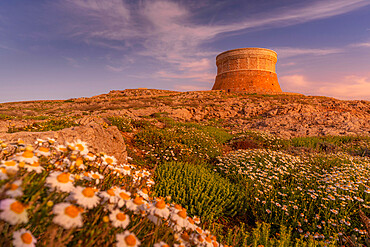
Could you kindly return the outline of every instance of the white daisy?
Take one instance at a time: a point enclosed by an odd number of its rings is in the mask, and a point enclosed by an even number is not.
[[[167,219],[169,217],[170,213],[170,212],[164,200],[158,200],[150,210],[150,214],[155,215],[155,216]]]
[[[97,189],[92,188],[88,187],[85,188],[80,186],[77,186],[73,192],[72,190],[72,192],[71,198],[76,201],[77,204],[85,208],[90,209],[94,208],[99,202],[100,200],[100,198],[96,195]]]
[[[103,175],[97,172],[90,172],[90,176],[91,178],[96,180],[101,179],[105,178],[104,177]]]
[[[59,151],[62,152],[67,152],[68,150],[66,146],[64,145],[59,145],[55,148]]]
[[[59,225],[60,225],[66,229],[68,229],[76,227],[82,227],[83,225],[81,213],[83,210],[69,203],[58,203],[60,204],[56,204],[53,208],[53,213],[57,215],[53,217],[53,222]]]
[[[84,158],[90,161],[94,161],[96,158],[96,157],[93,153],[89,152],[85,155],[84,154]]]
[[[0,167],[4,168],[7,170],[5,171],[13,172],[17,172],[19,168],[18,163],[17,161],[13,160],[3,161],[2,159]]]
[[[16,247],[34,247],[37,241],[35,237],[33,236],[31,232],[23,228],[19,230],[14,232],[13,235],[13,245]]]
[[[82,142],[81,140],[78,140],[74,142],[74,144],[76,148],[76,150],[78,150],[79,151],[81,155],[85,155],[89,153],[88,149],[87,144],[86,142]]]
[[[116,158],[112,156],[105,155],[102,157],[103,163],[103,164],[108,165],[113,165],[117,164],[117,160]]]
[[[106,191],[100,191],[100,196],[104,198],[104,201],[108,200],[110,204],[111,203],[117,203],[119,201],[119,197],[116,195],[117,189],[117,187],[115,186],[111,188]]]
[[[51,152],[50,154],[50,149],[46,147],[41,147],[37,150],[36,151],[36,152],[38,155],[47,157],[50,156]]]
[[[146,200],[148,200],[149,196],[149,193],[147,189],[146,188],[142,188],[144,189],[138,191],[137,193]]]
[[[113,210],[109,216],[109,218],[112,222],[112,225],[115,227],[122,227],[123,229],[127,227],[130,222],[129,216],[125,214],[121,211],[117,209],[115,210]]]
[[[26,168],[28,172],[30,172],[34,171],[39,174],[40,173],[45,169],[42,166],[41,167],[39,162],[35,162],[31,164],[26,164],[25,167]]]
[[[7,184],[2,188],[6,190],[5,194],[8,196],[15,198],[16,197],[21,196],[23,195],[22,186],[21,188],[22,182],[21,180],[17,180],[12,183],[9,183]]]
[[[48,138],[48,142],[51,144],[53,144],[57,141],[56,140],[52,138]]]
[[[84,164],[83,158],[81,157],[79,157],[75,160],[77,161],[72,162],[72,166],[74,166],[78,169],[84,170],[86,167]]]
[[[127,201],[126,200],[126,205],[127,209],[131,210],[132,211],[136,214],[140,213],[141,211],[145,210],[145,203],[142,197],[138,196],[134,199],[131,199]]]
[[[37,138],[37,141],[36,139],[35,144],[41,145],[42,144],[46,141],[45,140]]]
[[[25,151],[17,156],[16,159],[20,162],[30,163],[31,164],[35,162],[38,162],[38,157],[36,157],[31,147],[27,147]]]
[[[124,175],[130,175],[131,173],[131,171],[132,167],[128,165],[123,165],[120,169],[121,173]]]
[[[76,150],[76,147],[74,143],[72,143],[66,142],[66,146],[69,150],[74,151]]]
[[[12,225],[15,225],[21,223],[27,223],[28,221],[28,215],[26,209],[26,207],[20,202],[14,199],[5,199],[1,201],[0,202],[0,210],[3,210],[0,214],[0,218]]]
[[[171,219],[176,225],[175,224],[175,229],[176,231],[180,231],[183,228],[189,227],[188,226],[189,223],[187,219],[187,214],[185,209],[183,209],[183,210],[176,213],[172,213],[171,218]]]
[[[135,234],[132,233],[126,230],[124,233],[118,234],[116,236],[117,243],[117,247],[135,247],[140,246],[141,243],[135,235]]]
[[[116,193],[118,196],[119,200],[118,202],[118,206],[121,207],[127,203],[131,198],[131,193],[126,191],[127,190],[119,189],[118,189]]]
[[[74,187],[72,183],[73,179],[72,175],[70,173],[64,172],[52,172],[54,173],[50,173],[48,177],[46,179],[46,184],[50,187],[59,190],[63,192],[70,192],[74,190]]]
[[[162,241],[158,243],[155,243],[153,247],[171,247],[169,245]]]

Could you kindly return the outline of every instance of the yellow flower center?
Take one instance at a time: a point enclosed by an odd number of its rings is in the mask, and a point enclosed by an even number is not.
[[[123,169],[128,171],[129,169],[130,171],[130,167],[128,166],[124,166]]]
[[[122,199],[127,200],[131,199],[129,198],[131,197],[127,194],[123,192],[120,192],[119,195]]]
[[[25,158],[32,158],[34,155],[32,151],[27,150],[21,155]]]
[[[25,209],[24,205],[20,202],[18,201],[16,201],[10,205],[10,209],[14,212],[18,214],[21,214]]]
[[[139,205],[140,205],[144,204],[143,199],[142,197],[136,197],[133,201],[134,204]]]
[[[188,221],[192,224],[194,224],[195,223],[193,219],[191,218],[189,218]]]
[[[83,164],[83,160],[80,156],[79,158],[77,158],[76,162],[76,166],[79,166]]]
[[[214,247],[218,247],[218,243],[216,242],[212,242],[212,244]]]
[[[86,188],[84,189],[83,189],[82,193],[85,197],[89,197],[90,198],[94,196],[95,194],[95,193],[94,189],[90,188]]]
[[[144,194],[148,194],[148,190],[145,188],[143,188],[142,191]]]
[[[169,245],[165,244],[160,247],[171,247]]]
[[[177,213],[181,218],[186,219],[187,215],[185,210],[181,210],[183,211],[180,211]]]
[[[19,188],[19,186],[13,183],[13,184],[10,185],[10,190],[14,191],[15,190]]]
[[[39,162],[35,162],[30,165],[34,167],[39,167],[40,166]]]
[[[201,242],[205,241],[204,240],[199,234],[198,239],[198,241]]]
[[[69,178],[70,174],[68,173],[63,173],[57,176],[57,181],[61,183],[67,183],[71,180]]]
[[[124,221],[126,218],[125,214],[121,213],[118,213],[116,216],[117,220],[122,221]]]
[[[100,177],[98,174],[94,174],[93,173],[92,178],[97,179],[101,178]]]
[[[206,241],[210,243],[211,241],[212,243],[212,239],[207,236],[205,239]]]
[[[196,231],[200,234],[202,234],[202,230],[198,227],[197,226]]]
[[[113,163],[113,159],[112,159],[108,157],[108,158],[105,159],[106,163],[110,164]]]
[[[157,202],[155,206],[156,208],[163,209],[166,207],[166,203],[162,200],[161,200]]]
[[[3,167],[0,168],[0,169],[2,173],[6,174],[7,172],[5,168]]]
[[[182,210],[182,206],[178,205],[180,204],[176,204],[174,205],[175,209]]]
[[[12,160],[10,161],[6,161],[5,164],[7,166],[15,166],[16,164],[16,162]]]
[[[21,237],[23,243],[27,244],[31,244],[32,242],[32,238],[31,234],[30,234],[26,232],[27,233],[22,234]]]
[[[130,246],[135,246],[136,244],[136,240],[135,236],[131,235],[129,235],[124,238],[124,239],[127,245]]]
[[[81,144],[77,144],[76,147],[77,147],[79,151],[84,151],[85,147]]]
[[[87,155],[91,157],[94,157],[94,154],[90,152],[87,154]]]
[[[41,147],[40,146],[39,151],[44,152],[49,152],[49,149],[45,147]]]
[[[115,196],[114,189],[111,188],[107,190],[107,194],[111,196]]]
[[[64,147],[60,147],[59,150],[63,152],[66,152],[67,150],[68,149]]]
[[[77,217],[80,211],[76,206],[72,205],[71,205],[65,208],[65,214],[72,218],[73,218]]]

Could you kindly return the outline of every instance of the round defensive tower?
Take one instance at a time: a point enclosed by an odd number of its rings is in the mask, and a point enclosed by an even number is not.
[[[275,65],[277,61],[277,53],[272,50],[261,48],[241,48],[223,52],[216,57],[217,73],[215,83],[212,90],[244,91],[251,93],[277,93],[282,92],[278,80],[275,68]]]

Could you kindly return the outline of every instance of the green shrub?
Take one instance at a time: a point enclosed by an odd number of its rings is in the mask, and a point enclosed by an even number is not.
[[[168,162],[158,166],[155,172],[156,184],[155,191],[158,196],[171,196],[172,200],[186,208],[190,215],[197,215],[202,217],[202,219],[209,220],[223,216],[233,216],[243,208],[244,204],[241,190],[224,178],[205,167],[205,165],[193,165],[189,163],[179,162]]]
[[[130,118],[120,117],[108,117],[108,119],[111,123],[113,125],[117,127],[120,131],[127,132],[132,132],[133,128]]]
[[[33,123],[33,124],[22,127],[10,127],[7,132],[10,133],[18,132],[23,131],[36,132],[55,131],[76,126],[78,126],[78,124],[71,120],[67,119],[60,119],[58,120],[51,120],[43,122],[37,123]]]

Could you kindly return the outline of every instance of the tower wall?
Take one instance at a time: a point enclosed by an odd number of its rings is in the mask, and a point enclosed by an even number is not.
[[[275,68],[275,65],[277,61],[277,53],[271,50],[262,48],[243,48],[239,49],[231,50],[221,53],[216,57],[217,73],[216,79],[212,90],[245,91],[251,93],[273,93],[282,92],[278,80]]]

